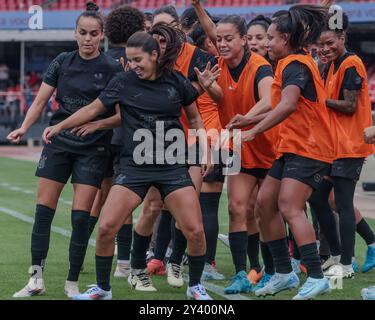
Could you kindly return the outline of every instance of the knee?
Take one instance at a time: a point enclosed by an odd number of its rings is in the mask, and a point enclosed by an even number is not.
[[[240,200],[235,199],[231,199],[229,202],[228,209],[229,213],[229,217],[231,221],[238,221],[242,220],[246,221],[247,211],[247,206],[245,202]]]
[[[114,241],[116,233],[115,226],[104,222],[105,223],[100,223],[97,235],[97,241],[103,243],[103,242],[106,243],[113,241]]]
[[[75,212],[73,210],[71,220],[73,229],[88,229],[88,224],[89,216],[90,216],[88,212],[79,212],[81,211]]]
[[[160,214],[163,207],[163,202],[161,201],[156,201],[158,200],[154,201],[150,201],[146,203],[145,203],[142,214],[145,218],[155,220],[159,215]]]
[[[201,226],[197,226],[190,228],[189,227],[186,231],[186,238],[188,242],[196,244],[201,244],[205,242],[205,235],[203,225]]]
[[[267,213],[270,212],[275,205],[273,202],[274,200],[268,192],[260,190],[258,194],[257,199],[255,203],[255,215],[258,220],[262,220],[266,218],[267,217]]]

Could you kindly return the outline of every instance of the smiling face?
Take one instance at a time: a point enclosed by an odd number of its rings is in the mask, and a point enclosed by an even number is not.
[[[320,54],[330,62],[335,61],[343,55],[345,51],[345,33],[337,34],[333,31],[324,31],[321,35],[318,41],[319,49]]]
[[[126,47],[126,54],[130,68],[130,69],[134,71],[140,79],[147,80],[151,80],[155,79],[156,75],[157,64],[158,54],[156,50],[155,50],[150,54],[142,50],[142,48],[134,47]]]
[[[75,32],[75,35],[81,56],[84,58],[90,58],[98,53],[101,40],[105,37],[103,32],[102,27],[97,19],[89,17],[81,17],[78,22]]]
[[[248,29],[247,36],[247,41],[249,49],[253,52],[255,52],[259,54],[264,57],[267,53],[267,46],[266,46],[268,41],[267,37],[267,33],[265,29],[260,25],[253,25]]]
[[[277,29],[275,24],[271,24],[267,31],[268,44],[267,42],[267,44],[269,57],[274,61],[277,61],[286,57],[290,52],[290,48],[288,42],[288,35],[283,33],[280,33]]]
[[[246,44],[246,36],[241,36],[236,27],[236,26],[231,23],[219,23],[217,27],[217,45],[220,56],[225,60],[232,60],[237,58],[242,55],[244,51],[244,47]]]

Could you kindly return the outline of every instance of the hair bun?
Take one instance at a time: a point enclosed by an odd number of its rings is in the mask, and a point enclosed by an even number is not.
[[[99,8],[96,3],[91,1],[91,2],[86,3],[86,11],[90,11],[97,12],[99,11]]]
[[[259,15],[257,16],[252,20],[251,21],[251,22],[260,21],[266,22],[267,24],[271,24],[272,22],[272,20],[270,18],[266,17],[263,15]]]

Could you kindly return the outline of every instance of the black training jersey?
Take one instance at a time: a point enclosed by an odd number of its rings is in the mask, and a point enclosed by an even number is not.
[[[60,53],[49,66],[44,76],[43,81],[47,84],[56,88],[56,100],[59,104],[59,109],[51,118],[50,125],[54,125],[64,120],[81,108],[89,104],[95,100],[113,77],[117,73],[123,70],[121,66],[113,58],[101,53],[98,57],[88,60],[81,58],[78,51]],[[103,146],[109,145],[112,133],[111,130],[98,131],[84,137],[79,137],[71,133],[69,128],[62,132],[53,139],[53,143],[69,151],[76,151],[86,152],[96,150],[102,153]],[[105,114],[99,116],[95,120],[106,118],[114,114],[114,108]],[[97,149],[91,147],[99,147]]]
[[[121,165],[140,165],[133,158],[133,154],[138,145],[142,143],[136,138],[139,133],[138,129],[146,129],[147,133],[152,140],[154,147],[150,150],[148,149],[147,157],[152,164],[156,164],[156,150],[161,150],[155,147],[156,141],[163,142],[163,153],[174,141],[164,141],[165,137],[158,134],[157,127],[163,126],[165,135],[171,129],[177,129],[181,137],[185,139],[182,126],[179,120],[181,113],[181,106],[188,106],[197,99],[198,93],[188,80],[180,73],[176,71],[152,81],[139,79],[135,72],[127,71],[116,75],[99,97],[104,106],[111,110],[116,103],[120,103],[122,123],[122,127],[124,134],[122,139],[123,143],[123,148],[121,158]],[[177,157],[185,157],[185,150],[181,150]],[[184,143],[186,149],[186,140]],[[163,164],[157,164],[159,166]]]
[[[120,59],[123,58],[125,63],[127,62],[125,48],[123,47],[114,47],[105,52],[105,53],[120,63]],[[124,135],[121,127],[119,127],[113,129],[113,134],[111,142],[112,146],[113,145],[121,146],[123,144],[122,140]]]
[[[216,65],[217,63],[217,59],[212,55],[206,52],[205,52],[197,47],[194,52],[191,60],[189,66],[188,74],[187,78],[191,81],[194,82],[192,81],[198,82],[198,78],[196,74],[194,69],[195,67],[202,71],[206,68],[207,63],[210,62],[212,67]]]

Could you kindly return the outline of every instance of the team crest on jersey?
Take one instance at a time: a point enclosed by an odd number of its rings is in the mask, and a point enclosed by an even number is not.
[[[39,161],[38,166],[39,169],[43,169],[45,167],[45,163],[47,159],[47,156],[43,155],[42,155]]]
[[[96,80],[100,80],[103,79],[103,74],[101,73],[94,73],[94,76]]]
[[[178,99],[178,94],[175,88],[173,87],[169,88],[168,89],[168,98],[170,101],[174,101]]]

